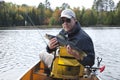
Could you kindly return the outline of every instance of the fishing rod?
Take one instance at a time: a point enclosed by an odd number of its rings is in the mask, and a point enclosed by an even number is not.
[[[28,18],[33,27],[33,28],[37,28],[37,30],[41,37],[46,45],[48,45],[48,44],[43,37],[40,30],[38,30],[40,28],[35,27],[35,25],[30,17],[27,13],[26,11],[25,14]],[[14,2],[15,3],[16,3],[15,0],[13,0]]]
[[[25,14],[28,18],[34,28],[38,28],[36,27],[35,26],[35,25],[30,17],[26,12]],[[38,31],[39,27],[37,30],[43,40],[46,45],[48,45],[44,38],[43,37],[40,31],[39,29]]]
[[[35,25],[30,17],[30,16],[28,16],[27,12],[25,12],[25,14],[27,16],[30,21],[33,27],[33,28],[37,28],[37,27],[35,27]],[[46,45],[48,45],[48,44],[43,37],[41,33],[39,30],[37,30]],[[14,0],[13,1],[15,3],[15,1]],[[39,29],[39,28],[38,28]]]

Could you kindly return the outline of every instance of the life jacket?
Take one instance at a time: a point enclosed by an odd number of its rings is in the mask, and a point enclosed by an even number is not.
[[[81,63],[80,65],[80,61],[79,63],[72,55],[68,54],[66,48],[64,47],[60,47],[59,52],[59,56],[56,56],[53,62],[52,68],[50,76],[54,78],[70,79],[72,79],[77,78],[83,76],[84,72],[84,67]]]

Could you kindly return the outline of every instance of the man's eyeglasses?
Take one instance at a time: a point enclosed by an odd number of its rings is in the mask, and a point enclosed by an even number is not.
[[[61,19],[61,23],[63,24],[65,22],[70,23],[71,21],[72,20],[67,18],[65,19]]]

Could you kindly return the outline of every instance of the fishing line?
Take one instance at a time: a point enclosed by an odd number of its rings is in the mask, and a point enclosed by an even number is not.
[[[31,23],[33,27],[33,28],[37,28],[37,30],[41,37],[46,45],[47,45],[47,43],[43,37],[40,31],[41,30],[38,30],[40,28],[35,27],[35,25],[30,17],[30,15],[29,17],[27,13],[24,14],[27,16]]]
[[[41,36],[40,40],[42,38],[43,41],[47,46],[48,44],[44,38],[43,37],[40,31],[41,30],[38,30],[40,28],[35,27],[35,25],[30,17],[27,13],[26,11],[25,14],[27,16],[31,23],[34,29],[35,28],[36,28],[40,36]],[[16,4],[14,0],[13,0],[14,4]]]

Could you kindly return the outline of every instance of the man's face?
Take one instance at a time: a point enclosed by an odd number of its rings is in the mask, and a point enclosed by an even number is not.
[[[74,18],[69,19],[65,17],[62,17],[61,19],[62,25],[65,31],[69,32],[70,30],[71,32],[71,28],[72,30],[74,26],[76,21]]]

